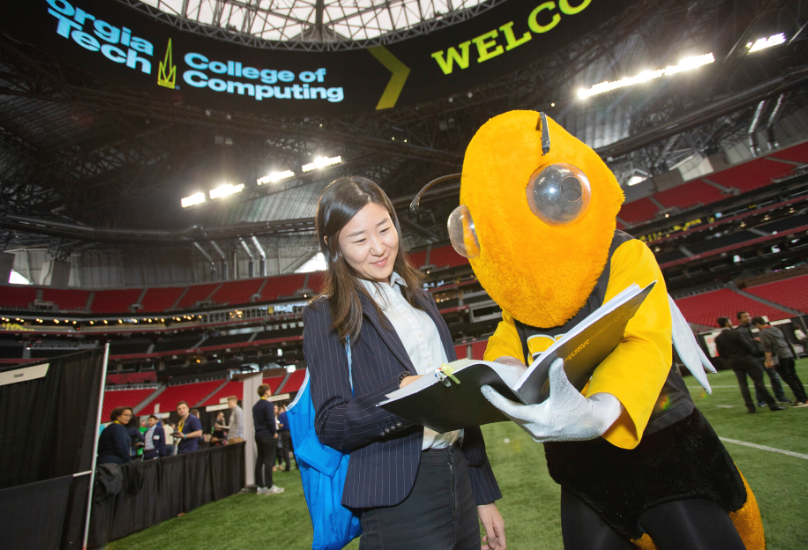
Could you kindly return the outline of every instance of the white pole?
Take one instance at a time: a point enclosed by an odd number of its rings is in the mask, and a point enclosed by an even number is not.
[[[109,355],[109,342],[105,346],[103,365],[101,372],[101,380],[97,416],[93,436],[93,448],[90,478],[88,493],[85,524],[83,542],[82,546],[83,550],[87,550],[89,531],[91,510],[92,496],[95,474],[97,459],[97,451],[99,436],[98,432],[100,426],[103,407],[105,384]]]

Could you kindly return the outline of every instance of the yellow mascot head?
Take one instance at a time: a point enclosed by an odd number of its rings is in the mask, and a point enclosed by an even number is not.
[[[460,206],[450,217],[449,226],[456,248],[463,249],[482,285],[496,302],[516,319],[531,326],[549,328],[561,325],[573,317],[584,304],[606,264],[619,210],[624,197],[616,178],[596,153],[549,118],[533,111],[512,111],[491,119],[477,131],[466,151],[461,179]]]

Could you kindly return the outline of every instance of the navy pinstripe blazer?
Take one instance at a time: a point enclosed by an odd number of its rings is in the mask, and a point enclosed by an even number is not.
[[[342,505],[353,508],[367,508],[396,505],[403,501],[411,491],[419,465],[424,428],[375,406],[389,393],[398,389],[398,377],[405,371],[417,373],[400,339],[389,321],[383,326],[371,301],[367,296],[360,294],[364,318],[359,338],[351,342],[352,372],[355,397],[352,397],[346,351],[336,331],[331,328],[332,320],[327,300],[322,298],[308,306],[304,312],[304,353],[309,369],[311,394],[316,415],[315,428],[322,443],[343,452],[350,452],[351,456],[343,494]],[[502,497],[489,463],[481,430],[477,428],[465,429],[462,449],[468,461],[472,487],[477,505],[487,504]],[[432,298],[426,292],[420,291],[417,299],[434,322],[449,360],[455,360],[456,356],[449,331]]]

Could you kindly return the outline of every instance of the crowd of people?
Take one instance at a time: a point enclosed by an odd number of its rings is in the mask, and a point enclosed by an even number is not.
[[[125,464],[133,460],[147,460],[193,452],[203,448],[244,442],[244,415],[237,396],[228,396],[229,421],[225,419],[224,411],[217,411],[210,434],[204,433],[198,409],[189,407],[185,401],[177,402],[176,411],[179,418],[178,422],[166,421],[154,414],[142,420],[135,415],[131,407],[117,407],[110,413],[109,422],[100,433],[98,447],[98,464],[114,463]],[[255,479],[258,494],[278,494],[284,492],[283,488],[274,485],[272,473],[279,470],[284,463],[283,471],[290,471],[293,455],[292,443],[284,404],[272,403],[268,400],[271,395],[269,384],[259,386],[258,394],[262,399],[252,408],[258,457],[256,462]]]
[[[769,324],[763,317],[758,316],[752,317],[749,312],[742,311],[737,313],[738,326],[734,328],[729,318],[721,317],[716,321],[723,331],[714,339],[720,359],[727,361],[735,374],[748,412],[755,413],[757,408],[766,406],[773,411],[780,411],[785,409],[784,405],[792,405],[796,407],[808,407],[808,399],[804,387],[795,370],[795,360],[797,355],[792,345],[780,329]],[[794,402],[785,395],[780,377],[785,380],[795,397]],[[755,398],[753,402],[748,386],[748,378],[752,379],[755,390]],[[769,377],[774,397],[768,390],[764,382],[764,373]],[[752,332],[753,327],[757,329],[757,333]],[[804,336],[795,332],[796,337]]]

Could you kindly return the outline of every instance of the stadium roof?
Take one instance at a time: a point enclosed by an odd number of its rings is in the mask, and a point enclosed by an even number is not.
[[[316,48],[341,49],[364,47],[374,43],[388,43],[430,32],[477,15],[505,0],[359,0],[162,0],[118,0],[144,10],[143,3],[169,15],[168,21],[188,29],[188,22],[197,24],[196,30],[204,35],[216,30],[223,31],[218,37],[265,48],[310,49]],[[180,19],[172,21],[171,15]]]

